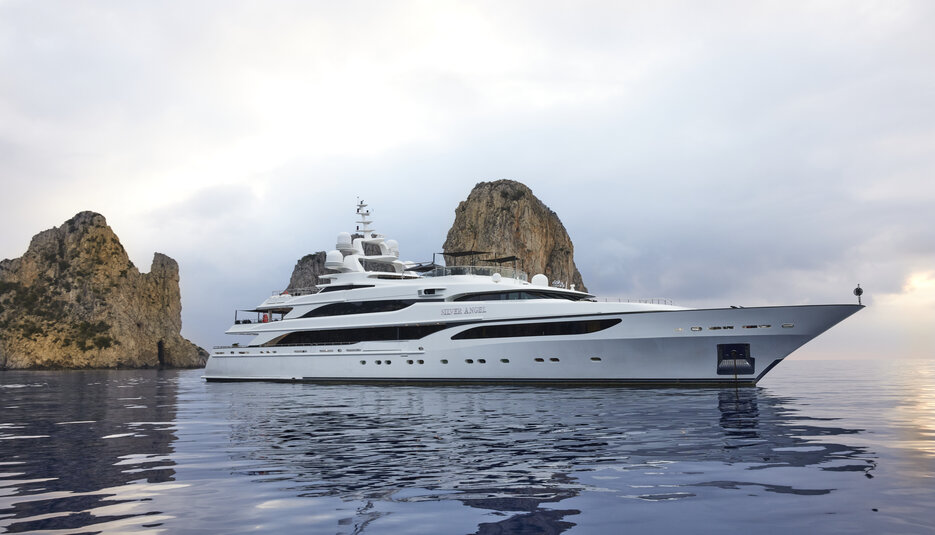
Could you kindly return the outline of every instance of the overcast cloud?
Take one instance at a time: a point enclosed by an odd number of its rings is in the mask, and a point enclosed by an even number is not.
[[[701,306],[850,302],[857,281],[866,288],[869,307],[802,351],[803,358],[874,356],[884,351],[931,358],[935,345],[935,68],[935,5],[930,2],[310,2],[44,2],[0,0],[0,224],[0,258],[21,256],[31,236],[88,209],[104,214],[137,265],[147,271],[155,250],[170,255],[181,263],[184,334],[205,347],[221,342],[235,307],[251,307],[286,284],[296,259],[310,252],[331,248],[337,233],[350,229],[357,196],[372,204],[377,229],[399,240],[403,257],[424,261],[440,249],[457,207],[477,181],[507,178],[521,181],[561,217],[576,246],[576,262],[590,290],[601,295],[673,298],[678,305]]]

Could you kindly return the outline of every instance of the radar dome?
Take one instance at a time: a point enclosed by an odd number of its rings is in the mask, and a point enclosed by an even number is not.
[[[390,239],[385,242],[388,249],[392,255],[398,258],[399,254],[399,249],[397,240]]]
[[[326,269],[339,270],[344,266],[343,255],[340,251],[337,250],[327,251],[325,265]]]
[[[350,234],[346,232],[342,232],[338,234],[336,246],[337,249],[348,249],[352,248],[352,243]]]
[[[533,276],[531,282],[532,285],[539,286],[548,286],[548,279],[545,275],[540,273]]]

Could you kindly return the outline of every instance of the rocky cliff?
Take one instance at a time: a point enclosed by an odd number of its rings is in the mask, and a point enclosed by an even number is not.
[[[478,183],[463,202],[455,209],[455,219],[443,247],[445,252],[477,250],[490,252],[490,257],[501,257],[514,255],[520,259],[518,266],[531,276],[538,273],[544,273],[550,281],[561,281],[567,285],[574,284],[576,290],[587,291],[573,258],[574,247],[559,217],[538,199],[527,186],[510,179]],[[446,257],[447,265],[461,265],[470,263],[470,259]]]
[[[298,260],[293,270],[287,290],[289,293],[294,293],[298,290],[309,290],[314,289],[319,282],[319,276],[332,271],[325,269],[324,265],[326,258],[326,251],[320,251],[318,252],[309,254]]]
[[[142,273],[134,266],[117,237],[100,214],[83,211],[60,226],[40,233],[33,238],[26,253],[20,258],[0,261],[0,368],[103,368],[126,367],[199,367],[204,365],[207,353],[181,336],[181,310],[178,263],[167,256],[156,252],[149,273]]]

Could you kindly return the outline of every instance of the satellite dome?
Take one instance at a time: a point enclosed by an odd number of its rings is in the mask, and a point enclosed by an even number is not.
[[[398,243],[395,239],[390,239],[385,242],[388,249],[392,255],[398,257],[399,255],[399,250]]]
[[[540,273],[533,276],[531,282],[532,285],[539,286],[548,286],[548,279],[545,275]]]
[[[336,249],[342,250],[346,250],[353,249],[353,247],[350,234],[346,232],[342,232],[338,234],[336,245]]]
[[[326,269],[339,270],[343,267],[344,263],[343,258],[343,254],[338,250],[327,251],[325,265]]]

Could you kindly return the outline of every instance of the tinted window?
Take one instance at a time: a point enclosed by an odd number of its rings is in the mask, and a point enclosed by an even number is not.
[[[383,300],[379,301],[344,302],[327,304],[317,308],[303,315],[304,318],[357,314],[394,311],[402,309],[412,305],[416,301],[412,300]]]
[[[342,285],[338,286],[327,286],[318,293],[323,293],[335,291],[346,290],[350,290],[364,288],[370,288],[375,286],[373,285]]]
[[[351,343],[366,341],[401,340],[419,339],[441,330],[452,326],[452,324],[439,323],[435,324],[340,329],[308,331],[301,331],[288,334],[274,345],[334,344]]]
[[[454,301],[485,301],[508,300],[545,299],[555,299],[578,300],[579,297],[565,294],[541,291],[514,290],[516,291],[479,293],[460,296],[454,299]]]
[[[488,325],[471,328],[452,336],[452,339],[470,339],[538,336],[576,335],[597,332],[608,328],[621,322],[620,318],[609,319],[557,322],[550,322],[498,325]]]

